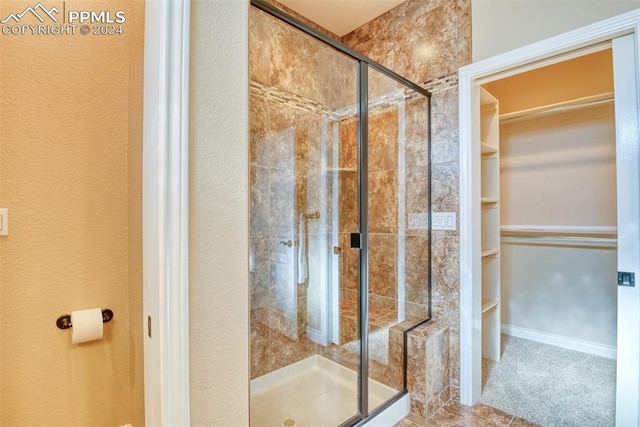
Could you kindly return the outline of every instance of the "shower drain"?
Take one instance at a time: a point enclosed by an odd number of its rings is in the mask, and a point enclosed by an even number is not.
[[[296,419],[292,418],[285,418],[281,423],[281,427],[293,427],[297,426],[297,423]]]

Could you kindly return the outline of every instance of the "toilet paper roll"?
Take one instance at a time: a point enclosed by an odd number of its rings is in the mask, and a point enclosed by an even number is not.
[[[103,337],[103,325],[102,312],[101,308],[94,308],[85,310],[73,311],[71,313],[72,335],[72,344],[77,344],[100,339]]]

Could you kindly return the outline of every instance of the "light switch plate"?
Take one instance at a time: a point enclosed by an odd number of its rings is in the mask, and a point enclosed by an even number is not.
[[[7,236],[8,234],[8,209],[6,208],[0,208],[0,236]]]
[[[456,226],[456,212],[447,212],[443,213],[432,213],[432,230],[444,230],[455,231],[457,227]]]

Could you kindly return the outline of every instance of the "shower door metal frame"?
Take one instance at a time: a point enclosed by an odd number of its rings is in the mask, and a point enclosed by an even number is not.
[[[361,426],[406,395],[406,350],[404,355],[403,375],[405,379],[404,389],[371,413],[368,407],[368,382],[369,378],[368,353],[368,191],[368,79],[369,69],[373,69],[418,93],[426,97],[428,102],[428,114],[431,115],[431,92],[408,80],[380,64],[322,33],[263,0],[251,0],[251,5],[288,24],[314,38],[321,41],[348,56],[358,61],[358,124],[357,128],[358,138],[358,232],[360,244],[358,257],[359,261],[358,282],[358,338],[360,342],[360,361],[358,373],[358,414],[343,423],[340,427]],[[406,333],[431,319],[431,292],[429,291],[428,317],[405,331],[405,349],[406,349]],[[431,121],[429,118],[428,133],[429,146],[431,141]],[[429,237],[428,257],[431,258],[431,241]],[[431,196],[430,185],[431,173],[429,166],[429,200]],[[429,289],[431,288],[431,278],[429,273]],[[430,146],[429,148],[429,163],[430,165]],[[429,203],[429,212],[432,204]]]

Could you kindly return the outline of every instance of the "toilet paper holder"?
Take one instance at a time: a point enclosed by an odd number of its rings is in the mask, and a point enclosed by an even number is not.
[[[67,329],[72,327],[70,314],[66,314],[58,317],[56,322],[56,326],[60,329]],[[113,311],[109,309],[102,309],[102,315],[103,323],[107,323],[113,319]]]

